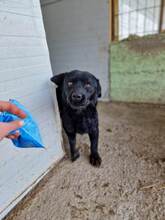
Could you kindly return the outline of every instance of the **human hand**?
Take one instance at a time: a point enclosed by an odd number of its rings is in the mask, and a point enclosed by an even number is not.
[[[13,121],[8,123],[0,122],[0,140],[1,140],[5,137],[12,139],[15,139],[19,137],[19,133],[18,131],[14,134],[9,134],[10,132],[19,128],[23,126],[24,122],[21,120],[16,120],[18,121]],[[6,111],[18,116],[19,117],[23,119],[26,117],[26,114],[16,106],[10,102],[0,101],[0,111],[2,112]]]

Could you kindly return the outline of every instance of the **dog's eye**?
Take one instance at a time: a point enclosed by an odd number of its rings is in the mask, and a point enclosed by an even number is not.
[[[69,81],[68,84],[68,85],[70,88],[73,84],[73,82]]]

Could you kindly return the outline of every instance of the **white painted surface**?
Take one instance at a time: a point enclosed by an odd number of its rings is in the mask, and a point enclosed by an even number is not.
[[[56,101],[54,101],[55,92],[53,87],[53,93],[49,79],[52,75],[50,64],[48,51],[40,8],[39,0],[15,0],[13,1],[8,0],[4,1],[0,1],[0,87],[0,100],[16,99],[26,106],[32,113],[39,125],[45,146],[45,149],[29,149],[17,148],[8,140],[3,140],[0,144],[0,219],[6,215],[11,209],[35,184],[47,171],[52,165],[60,159],[63,155],[61,144],[61,130]]]
[[[48,42],[48,46],[50,51],[50,55],[52,67],[54,74],[69,71],[75,69],[86,70],[94,74],[100,79],[102,87],[102,98],[107,99],[109,95],[109,88],[108,65],[108,51],[109,41],[108,34],[109,36],[108,25],[108,0],[44,0],[40,2],[44,3],[42,7],[44,21]]]
[[[130,35],[136,35],[141,36],[158,33],[159,27],[160,14],[160,10],[161,0],[150,0],[146,1],[142,0],[137,0],[133,1],[127,0],[119,0],[119,39],[121,40],[126,38]],[[149,8],[146,11],[145,8]],[[130,13],[130,18],[129,16]]]

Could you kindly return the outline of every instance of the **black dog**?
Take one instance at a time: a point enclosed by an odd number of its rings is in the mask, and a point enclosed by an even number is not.
[[[101,162],[101,158],[98,152],[98,138],[99,134],[98,123],[98,116],[96,106],[98,97],[101,97],[101,87],[98,79],[97,79],[91,74],[87,72],[75,70],[70,72],[60,74],[55,76],[51,78],[51,81],[55,83],[58,87],[57,88],[57,98],[59,106],[60,113],[64,129],[67,135],[69,140],[71,156],[71,160],[74,161],[79,157],[79,151],[75,148],[76,142],[76,133],[84,134],[88,132],[91,144],[91,148],[90,163],[95,166],[100,166]]]

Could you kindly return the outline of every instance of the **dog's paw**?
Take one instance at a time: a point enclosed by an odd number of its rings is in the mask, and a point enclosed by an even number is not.
[[[78,150],[76,149],[73,155],[71,155],[71,161],[73,162],[77,160],[80,156],[80,154]]]
[[[98,153],[94,153],[96,154],[91,154],[90,157],[90,161],[91,165],[98,167],[101,165],[102,160]]]

